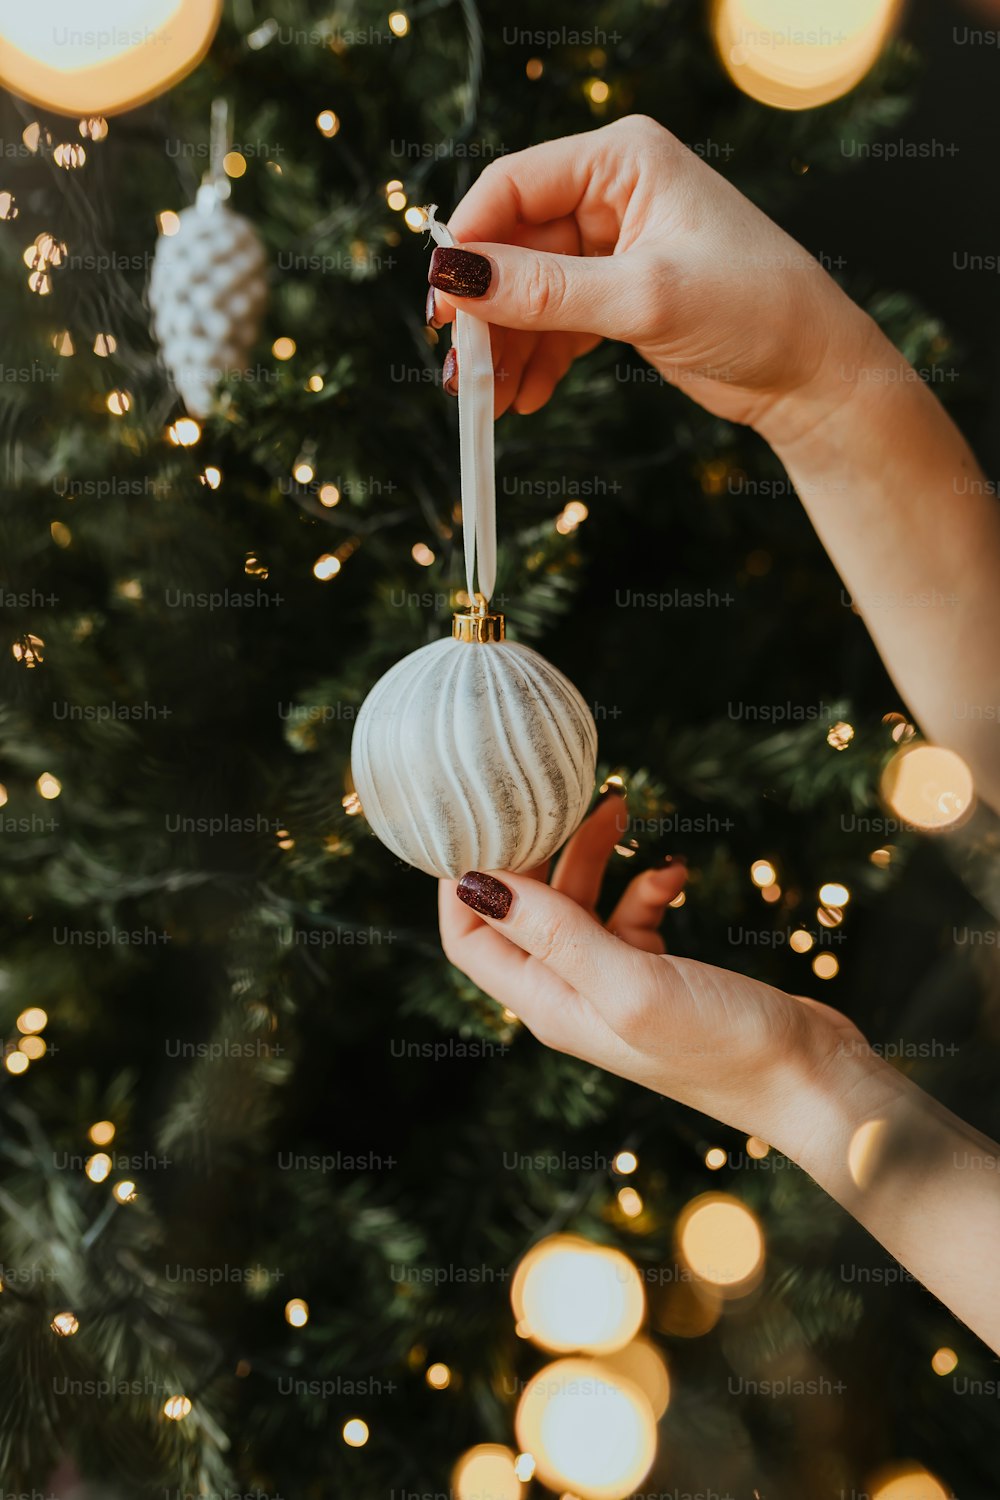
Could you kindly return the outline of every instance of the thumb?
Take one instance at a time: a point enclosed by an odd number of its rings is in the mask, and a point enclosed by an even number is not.
[[[428,278],[443,304],[507,328],[526,330],[558,330],[599,335],[613,339],[628,338],[641,321],[642,288],[623,255],[579,256],[549,253],[512,245],[497,243],[436,248],[432,256]]]
[[[603,1005],[608,994],[616,995],[649,980],[650,955],[641,953],[613,935],[569,897],[529,876],[471,871],[459,880],[456,893],[460,900],[523,951],[532,956],[581,993]]]

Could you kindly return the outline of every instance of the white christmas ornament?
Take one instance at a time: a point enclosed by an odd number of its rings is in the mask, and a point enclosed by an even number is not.
[[[267,297],[266,253],[253,224],[224,205],[230,186],[220,164],[225,152],[225,111],[213,108],[213,167],[198,191],[196,203],[180,212],[174,233],[158,237],[148,289],[154,332],[172,380],[190,415],[201,418],[211,414],[219,382],[227,375],[243,371],[257,337]]]
[[[460,311],[454,321],[459,369],[459,415],[467,587],[477,606],[454,616],[452,637],[423,647],[397,663],[373,688],[359,712],[352,743],[352,775],[366,818],[379,839],[398,856],[431,876],[457,878],[468,870],[525,869],[542,862],[559,847],[583,819],[593,791],[598,737],[591,713],[576,688],[534,649],[506,641],[504,617],[487,609],[496,571],[495,480],[493,461],[493,373],[488,324]],[[456,243],[429,209],[430,230],[440,244]],[[475,592],[477,552],[481,593]]]

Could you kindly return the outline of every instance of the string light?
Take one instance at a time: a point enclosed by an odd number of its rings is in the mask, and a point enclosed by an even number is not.
[[[404,221],[410,230],[416,233],[422,232],[426,228],[428,221],[426,210],[422,207],[413,205],[407,208],[404,214]]]
[[[163,210],[157,217],[157,223],[159,231],[163,236],[170,237],[176,235],[180,227],[180,216],[172,210]]]
[[[642,1214],[644,1205],[641,1195],[632,1186],[627,1186],[620,1189],[617,1195],[617,1200],[622,1213],[629,1218],[637,1218]]]
[[[37,122],[31,122],[22,133],[22,141],[31,154],[36,154],[41,144],[51,145],[51,134],[47,129],[43,131],[41,125]]]
[[[222,472],[217,466],[206,466],[205,470],[199,475],[200,482],[212,490],[217,490],[221,484],[222,478]]]
[[[764,1159],[770,1153],[770,1145],[759,1137],[751,1136],[747,1138],[746,1147],[747,1154],[754,1159]]]
[[[292,1298],[285,1304],[284,1313],[286,1322],[292,1327],[304,1327],[309,1321],[309,1309],[308,1304],[303,1298]]]
[[[53,335],[52,346],[59,357],[72,357],[75,353],[75,348],[69,330],[62,330]]]
[[[307,389],[314,393],[318,393],[323,389],[324,383],[322,376],[317,373],[310,376],[307,382]]]
[[[50,1327],[59,1337],[70,1337],[76,1334],[80,1326],[78,1317],[71,1311],[63,1311],[56,1314],[51,1320]]]
[[[48,1023],[48,1016],[45,1010],[40,1007],[32,1006],[20,1013],[16,1021],[17,1029],[24,1035],[36,1034],[42,1031]]]
[[[869,856],[870,862],[878,868],[886,868],[891,864],[892,856],[892,851],[891,847],[882,847],[873,851]]]
[[[37,778],[36,787],[40,796],[47,800],[53,800],[61,794],[62,784],[55,776],[48,772],[44,772]]]
[[[840,966],[837,957],[830,953],[821,953],[812,960],[812,969],[817,978],[825,980],[833,979],[839,971]]]
[[[94,337],[93,352],[100,357],[107,357],[116,352],[117,348],[117,339],[112,333],[100,332]]]
[[[591,103],[597,105],[603,105],[608,101],[611,91],[609,84],[604,80],[597,78],[592,78],[584,85],[585,91]]]
[[[880,789],[883,798],[902,821],[920,829],[931,832],[951,828],[964,821],[974,805],[973,779],[968,767],[956,752],[937,746],[921,744],[903,746],[893,757],[883,772]]]
[[[235,150],[227,152],[223,158],[222,164],[224,173],[232,179],[239,179],[247,172],[247,161],[241,152]]]
[[[131,395],[123,389],[115,389],[110,392],[105,400],[108,411],[113,415],[120,416],[127,414],[131,407]]]
[[[544,70],[544,62],[539,58],[530,58],[525,65],[525,71],[527,78],[531,81],[536,81],[542,77]]]
[[[583,521],[587,519],[589,512],[588,508],[583,502],[576,500],[571,500],[555,520],[555,528],[560,535],[568,535],[575,531]]]
[[[116,1132],[116,1126],[109,1120],[103,1120],[94,1123],[88,1130],[88,1137],[95,1145],[107,1145],[114,1139]]]
[[[752,882],[760,888],[766,888],[776,883],[777,877],[775,868],[768,860],[760,859],[752,863],[750,873]]]
[[[342,1430],[342,1436],[345,1443],[351,1447],[362,1447],[369,1441],[370,1430],[366,1422],[358,1417],[347,1420]]]
[[[31,292],[40,296],[50,295],[52,288],[52,281],[46,270],[36,270],[28,277],[28,285]]]
[[[281,361],[286,361],[292,358],[296,351],[296,341],[288,336],[283,336],[276,339],[272,345],[272,352],[275,358]]]
[[[799,929],[792,933],[789,940],[789,944],[793,951],[799,954],[807,952],[814,946],[814,940],[813,935],[804,929]]]
[[[764,1245],[763,1234],[757,1220],[748,1207],[734,1197],[719,1193],[702,1194],[686,1206],[679,1218],[676,1232],[679,1253],[692,1272],[715,1287],[725,1296],[742,1296],[756,1285],[764,1265]]]
[[[891,712],[884,715],[882,719],[883,725],[890,728],[892,740],[896,743],[906,743],[913,739],[916,733],[916,729],[914,725],[907,721],[904,715],[898,712]]]
[[[542,1347],[558,1353],[581,1350],[591,1353],[611,1352],[635,1337],[645,1313],[645,1293],[636,1267],[622,1252],[570,1235],[551,1235],[529,1249],[518,1265],[511,1285],[511,1301],[516,1320],[526,1325],[531,1339]]]
[[[127,1178],[117,1182],[112,1190],[112,1195],[119,1204],[124,1205],[135,1201],[138,1195],[138,1190],[136,1184]]]
[[[244,564],[244,571],[247,576],[258,577],[264,579],[269,578],[269,568],[252,552],[247,552]]]
[[[827,882],[821,886],[818,893],[820,901],[826,906],[843,907],[850,901],[850,890],[840,882]]]
[[[315,470],[311,462],[307,459],[302,458],[296,461],[292,471],[294,479],[300,484],[307,485],[311,483],[315,477]]]
[[[189,1415],[192,1409],[192,1401],[185,1395],[172,1395],[165,1402],[163,1408],[163,1414],[168,1420],[181,1421]]]
[[[88,1158],[85,1164],[85,1173],[89,1180],[96,1183],[100,1183],[106,1180],[110,1173],[113,1165],[111,1157],[106,1153],[101,1152],[95,1154]]]
[[[411,555],[415,561],[421,566],[427,567],[433,564],[435,560],[435,553],[424,543],[420,542],[415,544],[411,550]]]
[[[629,1379],[618,1377],[608,1366],[583,1359],[564,1359],[544,1367],[526,1386],[515,1415],[515,1431],[520,1448],[534,1456],[537,1476],[545,1486],[560,1492],[568,1489],[582,1500],[617,1500],[638,1488],[654,1461],[656,1450],[656,1423],[651,1405],[641,1389]]]
[[[198,421],[193,418],[184,416],[178,419],[168,427],[167,432],[168,439],[173,446],[188,447],[196,445],[201,438],[202,430]]]
[[[451,1371],[445,1363],[434,1363],[428,1367],[425,1376],[426,1382],[433,1390],[444,1390],[448,1388],[451,1382]]]
[[[874,1477],[866,1487],[872,1500],[950,1500],[951,1491],[921,1465],[905,1465],[881,1471],[879,1476]]]
[[[782,888],[776,882],[763,887],[760,893],[763,900],[768,904],[773,904],[781,900]]]
[[[316,127],[324,137],[331,138],[338,133],[341,123],[335,112],[329,109],[324,109],[316,117]]]
[[[18,1044],[19,1050],[31,1061],[37,1061],[47,1052],[47,1044],[41,1036],[33,1035],[22,1038]]]
[[[2,784],[0,784],[0,807],[5,806],[8,801],[8,793],[6,787]]]
[[[514,1460],[514,1472],[517,1479],[523,1483],[528,1483],[534,1476],[536,1465],[533,1455],[529,1453],[521,1453]]]
[[[838,907],[819,907],[816,912],[816,917],[819,924],[826,929],[835,929],[843,923],[843,913]]]
[[[389,27],[394,36],[399,37],[403,37],[409,32],[410,26],[410,22],[408,16],[402,11],[397,10],[390,13],[388,20]]]
[[[498,1444],[480,1444],[467,1451],[459,1460],[452,1474],[451,1487],[456,1500],[521,1500],[523,1492],[521,1480],[517,1472],[515,1455],[510,1449]]]
[[[638,1164],[638,1157],[631,1150],[623,1150],[617,1153],[613,1161],[613,1170],[621,1175],[629,1175],[637,1170]]]
[[[932,1371],[941,1377],[951,1373],[958,1365],[958,1357],[954,1350],[946,1346],[936,1350],[931,1360]]]
[[[84,146],[74,143],[60,143],[55,148],[53,156],[56,165],[68,171],[82,167],[86,161],[86,151]]]
[[[356,816],[362,813],[362,804],[356,792],[352,792],[345,795],[342,799],[342,806],[347,816]]]
[[[728,1160],[728,1155],[725,1149],[718,1147],[711,1147],[705,1154],[705,1165],[712,1171],[718,1170],[725,1166]]]
[[[649,1402],[655,1418],[659,1420],[668,1408],[670,1397],[670,1382],[667,1368],[659,1351],[647,1338],[640,1336],[622,1349],[595,1362],[595,1369],[609,1371],[616,1377],[628,1379],[641,1390]]]
[[[17,1050],[7,1053],[4,1060],[5,1067],[13,1075],[23,1074],[29,1069],[29,1060],[23,1052]]]
[[[318,496],[321,504],[325,507],[330,508],[335,506],[339,503],[341,496],[339,488],[334,483],[325,483],[320,487]]]
[[[315,577],[321,581],[328,581],[338,574],[342,566],[339,558],[329,553],[323,553],[315,562],[312,570]]]
[[[30,632],[21,637],[12,644],[11,651],[15,661],[29,670],[33,669],[44,662],[44,639]]]
[[[855,736],[855,728],[847,722],[839,721],[829,729],[826,737],[828,745],[838,751],[846,750]]]
[[[91,116],[80,120],[78,126],[79,133],[83,138],[98,142],[104,140],[109,132],[108,121],[102,116]]]
[[[387,206],[394,211],[401,211],[407,206],[407,195],[401,190],[397,189],[389,193],[387,197]]]
[[[6,189],[0,193],[0,220],[11,221],[17,218],[19,212],[14,194]]]

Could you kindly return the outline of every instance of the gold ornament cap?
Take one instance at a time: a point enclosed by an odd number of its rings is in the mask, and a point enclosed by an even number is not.
[[[452,632],[453,639],[475,643],[499,642],[505,640],[505,617],[502,613],[489,611],[488,602],[482,594],[477,594],[475,604],[469,611],[457,612],[453,615]]]

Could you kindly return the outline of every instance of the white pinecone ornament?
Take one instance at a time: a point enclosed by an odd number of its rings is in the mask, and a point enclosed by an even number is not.
[[[201,186],[195,204],[181,211],[176,233],[158,238],[148,291],[154,331],[170,376],[190,415],[203,419],[212,411],[219,382],[228,374],[245,371],[248,355],[257,338],[267,298],[266,253],[253,224],[224,205],[211,183]]]

